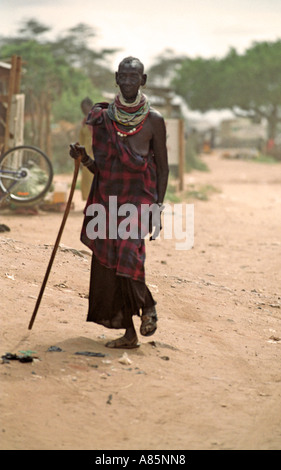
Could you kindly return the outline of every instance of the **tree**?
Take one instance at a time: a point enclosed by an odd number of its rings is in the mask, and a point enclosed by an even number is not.
[[[25,21],[24,20],[22,26],[19,30],[19,33],[24,37],[27,39],[32,39],[36,36],[40,36],[46,32],[50,31],[49,27],[40,23],[36,20],[32,18]]]
[[[241,56],[237,56],[233,59],[228,56],[225,60],[226,65],[235,66],[235,70],[226,77],[226,83],[229,90],[232,85],[233,101],[238,108],[247,115],[258,120],[265,118],[268,125],[268,138],[273,140],[276,136],[278,122],[281,122],[280,108],[281,102],[281,64],[280,60],[281,54],[281,40],[273,43],[268,42],[256,43]],[[235,84],[233,78],[235,78]]]
[[[54,60],[48,45],[42,44],[33,39],[27,39],[19,43],[14,43],[10,41],[10,43],[2,47],[2,51],[3,57],[7,58],[15,54],[22,57],[24,65],[24,69],[22,79],[22,91],[25,95],[26,99],[26,114],[30,116],[31,124],[30,134],[32,138],[31,143],[40,147],[50,153],[50,141],[49,137],[50,131],[50,116],[52,100],[55,94],[59,95],[61,86],[58,70],[58,64]]]
[[[181,64],[184,59],[183,55],[178,57],[172,49],[165,49],[162,54],[156,57],[153,64],[148,71],[149,82],[153,83],[156,87],[159,83],[162,87],[168,84],[169,86],[174,77],[177,69]]]
[[[178,69],[175,77],[172,83],[175,89],[176,93],[183,97],[190,109],[205,112],[211,109],[220,109],[225,107],[224,101],[222,98],[222,73],[220,61],[213,59],[207,59],[197,58],[193,59],[187,58],[182,63],[180,69]]]
[[[281,40],[274,42],[255,43],[243,54],[238,54],[233,48],[223,59],[206,59],[198,58],[194,59],[186,58],[182,63],[176,74],[173,83],[176,92],[183,97],[190,108],[204,112],[215,109],[219,110],[229,108],[236,114],[250,117],[257,120],[265,118],[268,125],[268,138],[275,139],[277,130],[277,126],[281,119],[280,111],[281,107]]]
[[[112,72],[108,64],[108,57],[110,58],[113,54],[117,52],[117,49],[103,49],[98,51],[90,47],[89,43],[96,35],[95,30],[90,26],[84,23],[80,23],[72,28],[68,29],[64,35],[57,38],[52,44],[52,49],[55,57],[63,56],[71,66],[82,71],[91,81],[95,88],[112,91],[113,85]]]
[[[51,155],[51,128],[52,108],[54,103],[59,100],[65,90],[71,88],[73,93],[76,92],[78,76],[84,83],[87,78],[74,70],[60,57],[54,57],[49,44],[42,44],[33,39],[22,41],[21,44],[14,44],[10,43],[2,48],[2,52],[5,58],[10,57],[15,54],[22,56],[24,66],[24,70],[22,78],[22,91],[25,95],[26,99],[26,116],[30,118],[30,128],[27,136],[31,143],[46,151],[48,155]],[[69,77],[75,77],[74,84],[70,81]]]
[[[22,78],[22,91],[26,97],[26,113],[30,119],[30,129],[27,137],[30,142],[44,150],[51,156],[51,123],[53,114],[58,119],[67,118],[73,122],[81,117],[80,102],[87,95],[94,101],[101,98],[101,92],[94,86],[92,77],[85,64],[89,62],[93,63],[98,60],[102,60],[103,54],[91,50],[86,43],[88,38],[95,33],[85,25],[80,24],[64,37],[54,41],[50,41],[41,36],[50,29],[34,20],[27,20],[19,31],[19,35],[13,38],[1,38],[1,59],[6,60],[15,54],[22,57],[24,65],[24,72]]]

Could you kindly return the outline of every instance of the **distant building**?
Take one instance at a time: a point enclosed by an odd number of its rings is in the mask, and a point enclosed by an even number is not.
[[[178,119],[182,117],[182,109],[181,105],[174,92],[171,88],[167,87],[153,86],[149,86],[143,91],[147,95],[152,106],[156,109],[162,114],[164,118]]]
[[[231,119],[223,120],[217,130],[217,136],[220,148],[221,147],[227,148],[232,147],[256,147],[256,148],[260,146],[261,141],[266,141],[266,123],[262,121],[261,123],[254,123],[251,119],[247,118],[235,118]]]

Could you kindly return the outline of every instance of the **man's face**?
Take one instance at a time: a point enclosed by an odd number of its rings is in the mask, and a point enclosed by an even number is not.
[[[116,72],[116,82],[120,89],[123,96],[127,102],[133,102],[137,95],[139,88],[145,84],[146,80],[146,75],[142,73],[140,65],[136,62],[131,62],[133,63],[122,64],[119,68],[118,72]]]

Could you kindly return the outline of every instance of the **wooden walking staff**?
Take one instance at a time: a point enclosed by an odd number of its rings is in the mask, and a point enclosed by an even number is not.
[[[76,184],[79,171],[80,164],[82,156],[79,156],[75,161],[75,165],[72,183],[66,207],[63,218],[52,253],[46,272],[39,294],[35,307],[34,311],[29,324],[28,329],[31,330],[38,310],[42,299],[43,295],[53,263],[60,241],[65,225],[67,218],[69,214],[72,200]]]

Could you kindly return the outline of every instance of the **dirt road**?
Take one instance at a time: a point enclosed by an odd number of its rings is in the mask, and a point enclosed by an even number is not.
[[[186,175],[186,188],[211,185],[216,188],[207,201],[194,200],[195,208],[195,242],[193,250],[181,251],[175,250],[175,240],[159,240],[147,243],[147,281],[158,303],[159,329],[152,338],[139,337],[143,345],[137,350],[127,351],[129,361],[122,359],[123,351],[108,350],[103,344],[120,333],[86,322],[90,254],[79,241],[83,204],[78,190],[75,195],[75,210],[71,212],[33,329],[27,329],[62,218],[62,214],[43,212],[36,216],[21,216],[5,211],[0,212],[0,222],[8,225],[12,231],[0,234],[1,354],[27,352],[36,358],[31,364],[16,361],[0,364],[1,395],[0,410],[0,448],[13,450],[76,449],[118,450],[133,449],[159,450],[164,449],[281,449],[281,222],[281,164],[270,165],[224,159],[217,155],[204,156],[210,172],[194,172]],[[95,356],[80,355],[76,352],[100,353]]]

